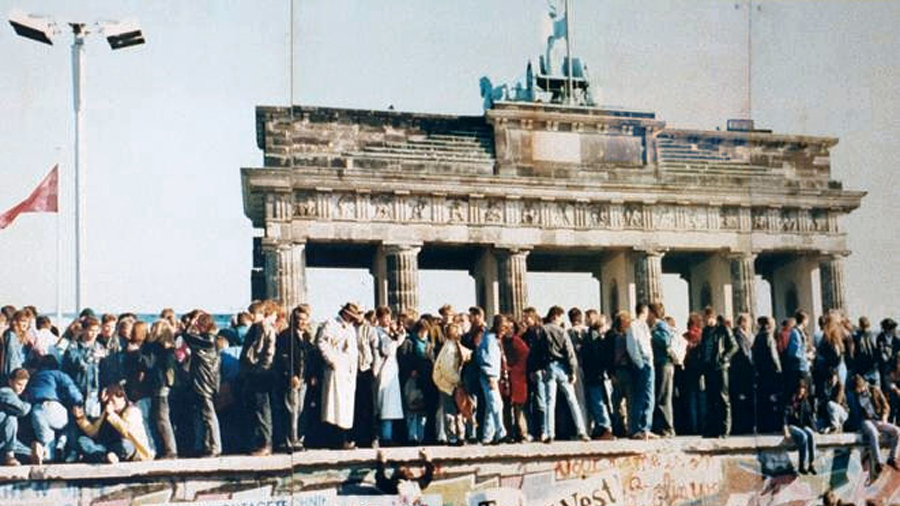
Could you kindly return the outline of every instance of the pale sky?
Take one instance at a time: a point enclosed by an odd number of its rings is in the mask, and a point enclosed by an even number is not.
[[[228,313],[246,305],[250,297],[251,227],[241,206],[240,167],[262,166],[262,154],[255,144],[254,108],[258,105],[285,105],[291,100],[290,1],[92,1],[0,0],[3,15],[13,8],[55,16],[60,22],[136,18],[144,29],[147,45],[112,52],[100,36],[88,38],[86,70],[87,212],[86,305],[102,310],[155,312],[164,306]],[[900,193],[894,160],[900,159],[900,93],[900,39],[896,34],[900,1],[754,1],[752,27],[752,115],[759,127],[785,133],[840,137],[832,152],[833,176],[849,189],[869,191],[861,208],[843,222],[853,254],[846,262],[847,295],[852,316],[867,314],[875,319],[898,313],[894,292],[898,271]],[[294,101],[298,104],[407,111],[481,114],[478,78],[488,74],[496,84],[522,76],[527,60],[541,53],[540,29],[546,3],[541,0],[356,0],[294,0]],[[747,2],[715,0],[572,0],[574,49],[587,63],[603,104],[653,111],[671,127],[712,129],[747,112]],[[0,31],[0,59],[3,63],[0,109],[4,125],[0,129],[0,211],[22,201],[57,161],[61,167],[62,287],[65,310],[74,305],[73,136],[69,34],[61,34],[52,48],[21,38],[5,23]],[[56,311],[56,217],[31,213],[0,233],[0,303],[35,304],[44,312]],[[309,270],[309,291],[317,318],[329,315],[345,298],[372,305],[371,279],[365,271]],[[530,301],[542,310],[551,304],[597,306],[597,284],[589,275],[529,274]],[[422,272],[421,310],[432,310],[446,300],[463,307],[474,302],[474,282],[463,273]],[[669,307],[681,321],[680,285],[668,281]]]

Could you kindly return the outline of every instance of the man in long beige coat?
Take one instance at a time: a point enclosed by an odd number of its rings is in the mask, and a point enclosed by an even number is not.
[[[357,335],[354,324],[363,319],[359,309],[354,303],[346,303],[336,317],[328,321],[320,328],[316,341],[317,346],[321,353],[324,364],[322,379],[322,420],[332,433],[332,444],[343,449],[352,449],[355,445],[349,438],[354,420],[354,407],[358,361]]]

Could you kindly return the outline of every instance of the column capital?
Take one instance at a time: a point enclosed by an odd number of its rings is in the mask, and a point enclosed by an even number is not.
[[[510,254],[522,254],[527,255],[531,252],[532,248],[531,246],[523,245],[508,245],[498,244],[493,246],[493,249],[497,252],[502,252]]]
[[[633,248],[633,252],[653,257],[662,257],[668,252],[668,248],[657,246],[637,246]]]
[[[754,261],[759,255],[760,251],[733,250],[727,250],[722,254],[727,258],[731,260],[743,260]]]
[[[840,251],[822,251],[818,253],[820,261],[839,261],[843,260],[849,256],[851,252],[847,250],[842,250]]]
[[[409,253],[418,254],[422,248],[422,243],[410,242],[412,243],[383,243],[382,245],[387,255],[393,255],[405,253]]]

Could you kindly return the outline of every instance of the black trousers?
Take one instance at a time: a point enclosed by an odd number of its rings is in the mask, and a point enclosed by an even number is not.
[[[273,393],[269,377],[255,376],[248,376],[245,386],[245,395],[247,423],[249,429],[248,440],[248,450],[252,451],[264,447],[272,447],[272,428],[271,397]]]
[[[370,446],[373,440],[378,439],[378,420],[374,413],[375,409],[374,394],[375,396],[374,384],[374,376],[373,371],[370,370],[358,373],[355,393],[353,439],[358,446]]]
[[[705,434],[710,437],[726,436],[730,434],[731,424],[731,406],[729,388],[729,372],[727,368],[718,370],[710,370],[706,374],[707,425]]]

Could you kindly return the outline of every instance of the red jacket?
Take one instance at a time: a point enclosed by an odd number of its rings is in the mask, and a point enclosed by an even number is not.
[[[528,399],[527,361],[529,353],[529,347],[519,335],[513,335],[504,338],[502,342],[503,348],[505,367],[508,372],[510,384],[510,393],[509,400],[514,404],[520,405],[526,403]]]

